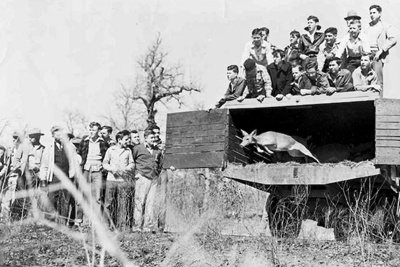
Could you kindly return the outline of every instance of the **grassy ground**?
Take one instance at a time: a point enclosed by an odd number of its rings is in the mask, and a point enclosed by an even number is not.
[[[357,241],[345,243],[339,242],[315,242],[299,240],[279,240],[275,238],[257,237],[243,237],[225,236],[210,232],[199,234],[189,232],[181,235],[176,234],[126,233],[120,233],[116,236],[122,249],[137,266],[400,266],[400,248],[390,243],[374,244],[357,243]],[[26,225],[0,226],[0,266],[88,266],[88,261],[83,243],[74,239],[67,235],[46,226],[31,223]],[[103,266],[122,266],[115,259],[106,254]],[[90,245],[90,230],[85,228],[83,235]],[[99,264],[100,256],[96,254],[95,267]]]

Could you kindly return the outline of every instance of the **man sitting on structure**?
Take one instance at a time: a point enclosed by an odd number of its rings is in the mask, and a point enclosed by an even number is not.
[[[311,61],[307,64],[306,69],[306,71],[302,76],[301,80],[299,84],[300,92],[301,95],[306,95],[325,94],[329,85],[327,74],[318,71],[318,65],[316,61]]]
[[[297,65],[292,67],[292,72],[294,80],[291,84],[292,85],[291,94],[294,95],[300,95],[300,92],[299,85],[302,79],[302,75],[304,74],[304,68],[301,66],[303,65]]]
[[[243,64],[247,59],[251,59],[255,61],[256,63],[257,64],[262,66],[267,67],[268,63],[268,57],[272,58],[270,57],[271,52],[271,47],[269,43],[264,40],[263,39],[263,35],[261,30],[257,28],[252,31],[252,37],[253,41],[249,42],[245,45],[241,63]]]
[[[318,56],[318,60],[319,70],[326,73],[329,69],[329,63],[330,59],[334,57],[338,48],[339,43],[337,41],[337,29],[333,27],[329,27],[329,28],[325,30],[325,41],[321,46],[320,48],[320,52]]]
[[[332,94],[335,92],[344,92],[351,91],[353,90],[352,75],[349,70],[345,69],[341,69],[340,65],[341,67],[342,60],[338,58],[335,57],[330,60],[329,64],[329,68],[328,77],[330,87],[327,90],[327,94]]]
[[[244,66],[246,75],[247,87],[244,91],[242,96],[237,99],[239,102],[246,98],[256,98],[259,102],[263,101],[265,97],[271,97],[272,90],[270,77],[265,67],[256,64],[254,60],[248,59],[244,62]]]
[[[355,90],[364,91],[381,91],[381,87],[379,83],[378,77],[375,71],[371,67],[373,59],[373,55],[369,54],[366,54],[361,57],[361,65],[353,72],[352,76]]]
[[[290,94],[292,87],[291,83],[293,82],[292,67],[290,63],[284,61],[285,54],[283,50],[278,49],[273,52],[274,63],[268,65],[267,70],[270,76],[272,83],[272,95],[278,100],[282,100],[285,95]]]
[[[317,61],[317,56],[320,50],[320,46],[324,40],[325,34],[319,31],[321,28],[318,17],[314,16],[307,17],[308,25],[305,29],[308,33],[301,35],[301,37],[299,45],[301,54],[300,57],[303,61],[308,57],[312,61]]]
[[[227,77],[229,81],[229,83],[227,91],[226,91],[224,96],[216,103],[215,108],[219,108],[228,101],[230,101],[234,100],[238,98],[242,95],[244,90],[246,86],[246,80],[238,76],[238,74],[239,70],[237,65],[231,65],[227,67]]]
[[[295,30],[294,30],[290,32],[289,39],[289,45],[284,49],[285,55],[284,59],[287,63],[288,62],[294,66],[302,63],[302,59],[300,57],[299,46],[300,36],[301,36],[299,32]]]

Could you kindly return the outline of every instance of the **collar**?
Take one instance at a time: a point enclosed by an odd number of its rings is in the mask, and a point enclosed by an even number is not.
[[[100,141],[104,142],[104,139],[100,136],[99,135],[95,142],[96,144],[96,142],[100,142]],[[88,135],[85,139],[85,141],[91,141],[91,139]]]
[[[261,43],[260,47],[265,48],[269,47],[268,46],[268,44],[264,39]],[[253,40],[251,43],[251,48],[255,48],[255,45]]]
[[[233,85],[236,85],[239,81],[239,76],[237,76],[233,79],[234,80],[229,82]]]
[[[382,23],[381,17],[374,25],[372,20],[371,22],[370,20],[369,25],[370,26],[379,25],[377,24]]]

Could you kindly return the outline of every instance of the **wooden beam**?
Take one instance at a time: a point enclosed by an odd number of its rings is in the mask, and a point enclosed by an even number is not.
[[[233,109],[241,109],[258,108],[287,107],[305,106],[323,104],[341,103],[352,102],[369,101],[373,101],[379,97],[379,93],[375,92],[359,92],[354,92],[337,93],[330,96],[325,95],[303,96],[293,96],[289,99],[285,97],[283,100],[279,101],[274,98],[266,98],[261,104],[255,99],[246,99],[240,103],[237,101],[230,101],[225,104],[222,108]]]
[[[225,152],[223,151],[216,152],[193,153],[171,154],[166,154],[164,159],[163,168],[167,169],[172,166],[177,169],[198,168],[222,168],[224,164]]]
[[[363,177],[374,176],[380,174],[380,170],[376,168],[372,162],[364,162],[360,164],[354,164],[350,166],[343,164],[275,164],[265,164],[261,163],[252,165],[248,165],[244,167],[240,166],[230,165],[224,170],[223,175],[228,178],[268,185],[322,185],[334,183]]]

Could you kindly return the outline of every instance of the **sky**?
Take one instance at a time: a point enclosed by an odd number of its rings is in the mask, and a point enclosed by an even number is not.
[[[165,126],[165,113],[193,109],[193,102],[204,103],[205,107],[212,106],[227,88],[226,66],[239,63],[245,42],[250,41],[252,28],[267,26],[270,30],[269,42],[282,49],[288,44],[289,32],[295,29],[303,32],[309,15],[319,16],[322,29],[333,26],[338,28],[340,39],[347,29],[344,18],[348,10],[356,10],[362,18],[363,26],[369,22],[369,5],[378,3],[383,9],[383,20],[391,24],[399,37],[400,18],[395,11],[400,9],[400,1],[392,0],[362,1],[332,0],[282,0],[278,1],[266,0],[102,0],[0,0],[0,119],[8,119],[11,123],[7,130],[0,138],[1,143],[11,141],[10,132],[15,129],[38,127],[49,137],[49,129],[53,124],[63,125],[62,112],[65,108],[81,110],[90,120],[101,121],[101,117],[110,109],[114,93],[122,83],[127,86],[131,85],[138,70],[136,62],[160,32],[163,39],[163,48],[169,53],[168,62],[181,64],[186,72],[185,80],[194,79],[201,84],[203,92],[190,95],[189,104],[181,109],[176,105],[161,107],[157,120],[161,126]],[[390,62],[400,62],[399,45],[391,50]],[[388,77],[385,82],[396,77],[396,67],[385,66]],[[391,87],[387,96],[391,97],[396,88]]]

